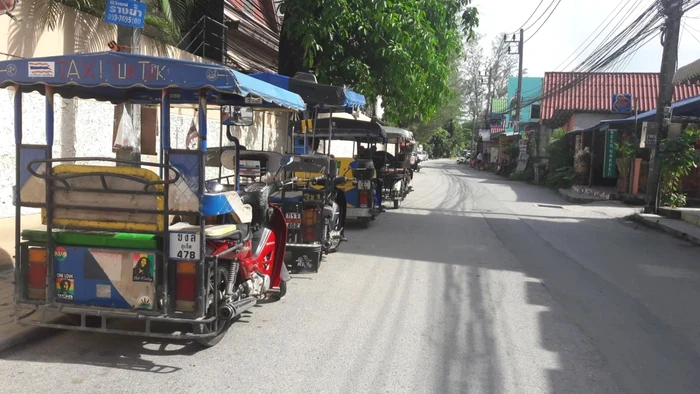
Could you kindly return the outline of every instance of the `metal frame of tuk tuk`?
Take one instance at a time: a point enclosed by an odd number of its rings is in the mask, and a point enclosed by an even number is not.
[[[353,153],[352,159],[357,159],[355,158],[359,144],[363,143],[372,144],[387,144],[387,135],[379,124],[355,119],[349,119],[341,116],[335,119],[342,126],[334,125],[333,117],[328,118],[317,120],[317,125],[314,132],[314,137],[323,140],[330,140],[353,141]],[[378,215],[381,210],[381,194],[379,200],[372,198],[373,201],[370,207],[360,207],[358,202],[357,206],[348,206],[346,216],[349,218],[354,218],[364,221],[372,220]],[[359,189],[356,179],[348,177],[349,179],[345,182],[352,182],[356,189]],[[364,123],[376,125],[376,132],[368,127],[361,127]],[[379,172],[375,167],[375,177],[372,179],[377,183],[379,182],[378,177]],[[327,127],[321,129],[318,125],[324,123],[324,121],[328,123]],[[352,128],[344,127],[344,123],[348,123]],[[368,190],[376,191],[376,188],[372,187]],[[347,177],[345,173],[339,175]],[[370,158],[364,158],[368,160],[373,160]],[[347,190],[345,192],[347,201]]]
[[[200,338],[204,339],[218,335],[217,326],[209,332],[186,332],[168,333],[154,332],[151,327],[152,322],[181,323],[194,327],[218,321],[216,316],[207,316],[208,271],[217,266],[217,258],[206,255],[205,217],[216,213],[204,211],[207,140],[207,104],[210,95],[216,105],[237,103],[250,96],[272,101],[272,96],[265,96],[276,90],[263,86],[260,90],[244,88],[239,81],[248,77],[224,66],[112,52],[104,52],[44,58],[14,60],[1,62],[10,77],[20,73],[20,67],[26,68],[31,77],[31,63],[44,65],[65,62],[70,67],[92,61],[90,68],[99,66],[99,80],[94,70],[86,77],[91,83],[70,79],[71,67],[60,84],[55,82],[15,83],[10,79],[0,80],[1,87],[14,87],[14,130],[16,147],[15,240],[16,250],[14,302],[17,310],[15,320],[18,324],[74,330],[175,339]],[[155,251],[152,310],[59,303],[56,298],[55,249],[58,245],[53,236],[55,209],[85,209],[123,214],[149,214],[157,217],[153,227],[126,225],[111,230],[160,236],[161,247]],[[54,159],[52,153],[54,138],[54,95],[57,89],[63,91],[63,98],[91,98],[113,103],[161,104],[160,163],[155,163],[98,157]],[[130,166],[146,166],[158,168],[157,179],[149,182],[132,175],[109,171],[85,172],[84,176],[100,177],[103,189],[84,189],[88,193],[123,193],[108,187],[107,177],[125,178],[142,182],[145,189],[127,193],[161,198],[162,206],[155,209],[141,209],[130,207],[81,206],[55,203],[54,191],[77,190],[54,173],[54,163],[79,161],[108,162]],[[199,259],[195,261],[195,295],[193,312],[176,311],[174,298],[177,261],[173,260],[169,250],[171,214],[197,215],[199,222]],[[194,104],[198,105],[199,145],[197,150],[172,149],[170,142],[170,104]],[[45,96],[46,145],[23,144],[22,93],[35,91]],[[32,246],[44,247],[46,252],[45,294],[43,298],[32,299],[28,297],[30,272],[28,250]],[[45,208],[46,242],[22,241],[21,220],[21,207]],[[44,203],[24,202],[22,177],[34,176],[44,181]],[[106,76],[109,64],[123,81],[122,74],[143,72],[142,78],[131,85],[111,85],[101,81],[103,68]],[[109,328],[106,321],[113,318],[146,322],[144,330]],[[195,80],[195,72],[209,81],[206,85],[194,86],[174,82],[176,71],[182,72],[187,67],[187,80]],[[66,313],[80,316],[80,326],[63,324],[50,320],[46,313]],[[177,194],[185,179],[197,199],[194,203],[178,201]],[[64,226],[76,231],[104,232],[110,229],[86,225]],[[100,317],[99,327],[88,327],[85,320],[89,316]],[[298,111],[305,105],[298,95],[293,94],[299,102],[285,104]],[[171,82],[166,81],[167,66],[174,69]],[[44,174],[37,172],[39,162],[47,165]],[[195,211],[180,209],[188,203],[196,207]],[[104,88],[110,93],[102,96],[94,92]],[[218,298],[214,297],[214,310],[218,310]],[[37,311],[40,315],[39,320],[30,319]],[[179,208],[170,206],[174,200]],[[225,80],[215,86],[220,77]],[[95,249],[110,249],[106,246]]]
[[[395,210],[399,208],[401,203],[406,197],[409,191],[408,186],[408,180],[410,176],[410,165],[407,164],[407,160],[399,161],[398,158],[400,151],[401,143],[411,141],[411,132],[406,130],[393,127],[385,127],[383,128],[387,134],[387,144],[394,144],[394,156],[396,160],[390,163],[385,150],[384,161],[384,167],[380,169],[380,175],[383,181],[383,199],[393,201]],[[394,187],[400,181],[402,182],[401,189],[397,191]]]

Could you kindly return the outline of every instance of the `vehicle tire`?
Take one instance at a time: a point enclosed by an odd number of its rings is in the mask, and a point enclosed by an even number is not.
[[[394,209],[399,209],[401,205],[401,201],[397,199],[398,200],[394,200],[393,203]]]
[[[287,291],[287,281],[283,280],[280,283],[279,290],[280,288],[279,295],[279,299],[283,298],[286,295]]]
[[[314,273],[318,273],[320,269],[321,264],[323,256],[323,252],[322,250],[318,252],[317,261],[318,261],[316,271],[315,269]]]
[[[216,335],[205,338],[196,338],[196,342],[201,346],[207,348],[217,345],[225,336],[233,321],[238,318],[234,318],[225,322],[217,319],[218,325]],[[209,288],[208,295],[217,296],[216,291],[222,294],[225,288],[228,275],[228,269],[222,265],[217,267],[219,274],[219,281],[218,286],[215,282],[216,276],[212,271],[210,274]],[[193,324],[193,332],[196,334],[210,333],[213,325],[205,324]],[[209,305],[209,310],[208,314],[210,317],[212,313],[217,313],[217,311],[213,311],[213,299]]]

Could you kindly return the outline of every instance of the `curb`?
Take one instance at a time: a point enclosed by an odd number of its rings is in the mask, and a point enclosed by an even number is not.
[[[558,189],[558,193],[561,197],[570,202],[577,204],[585,204],[595,202],[604,201],[608,201],[600,198],[588,197],[576,197],[569,194],[563,189]]]
[[[643,225],[647,227],[659,230],[676,237],[687,241],[696,245],[700,246],[700,238],[695,237],[686,233],[663,225],[656,221],[649,219],[643,217],[638,214],[633,214],[630,219],[635,222]]]

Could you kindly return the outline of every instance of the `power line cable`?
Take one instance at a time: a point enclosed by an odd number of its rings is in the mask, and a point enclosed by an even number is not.
[[[591,46],[600,36],[603,32],[607,30],[610,25],[617,17],[616,12],[620,6],[622,6],[620,9],[618,14],[624,15],[624,11],[626,7],[630,4],[631,0],[627,0],[627,1],[623,6],[623,2],[618,3],[618,5],[601,23],[578,48],[554,70],[563,70],[567,68]],[[561,67],[566,61],[580,49],[597,30],[601,28],[609,16],[614,16],[598,33],[580,52],[579,54],[572,59],[562,68]],[[638,0],[634,2],[638,4]]]
[[[527,27],[522,28],[525,30],[528,30],[534,26],[547,12],[552,6],[553,5],[555,0],[552,0],[545,10],[540,15],[534,22]]]
[[[556,5],[544,21],[536,31],[531,35],[530,35],[528,39],[524,41],[524,43],[528,42],[531,39],[536,35],[547,22],[556,10],[558,6],[561,2],[561,0],[559,0]]]
[[[688,28],[687,24],[684,22],[682,23],[683,27],[683,30],[687,32],[693,39],[699,43],[700,43],[700,41]]]
[[[535,9],[525,22],[517,29],[513,32],[510,34],[517,32],[525,26],[535,14],[539,8],[542,4],[544,0],[540,0],[540,1],[536,8]]]

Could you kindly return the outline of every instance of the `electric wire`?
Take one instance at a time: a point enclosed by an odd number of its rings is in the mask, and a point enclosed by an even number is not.
[[[540,0],[539,4],[537,6],[530,16],[527,19],[520,27],[510,34],[517,32],[525,26],[535,14],[544,1],[545,0]]]
[[[555,0],[552,0],[545,10],[540,15],[534,22],[527,27],[522,28],[525,30],[528,30],[532,28],[547,12],[552,6],[553,5]]]
[[[530,35],[528,39],[524,41],[524,43],[528,42],[531,39],[538,33],[547,22],[556,10],[561,2],[561,0],[558,0],[558,2],[544,21],[535,32],[531,35]]]

